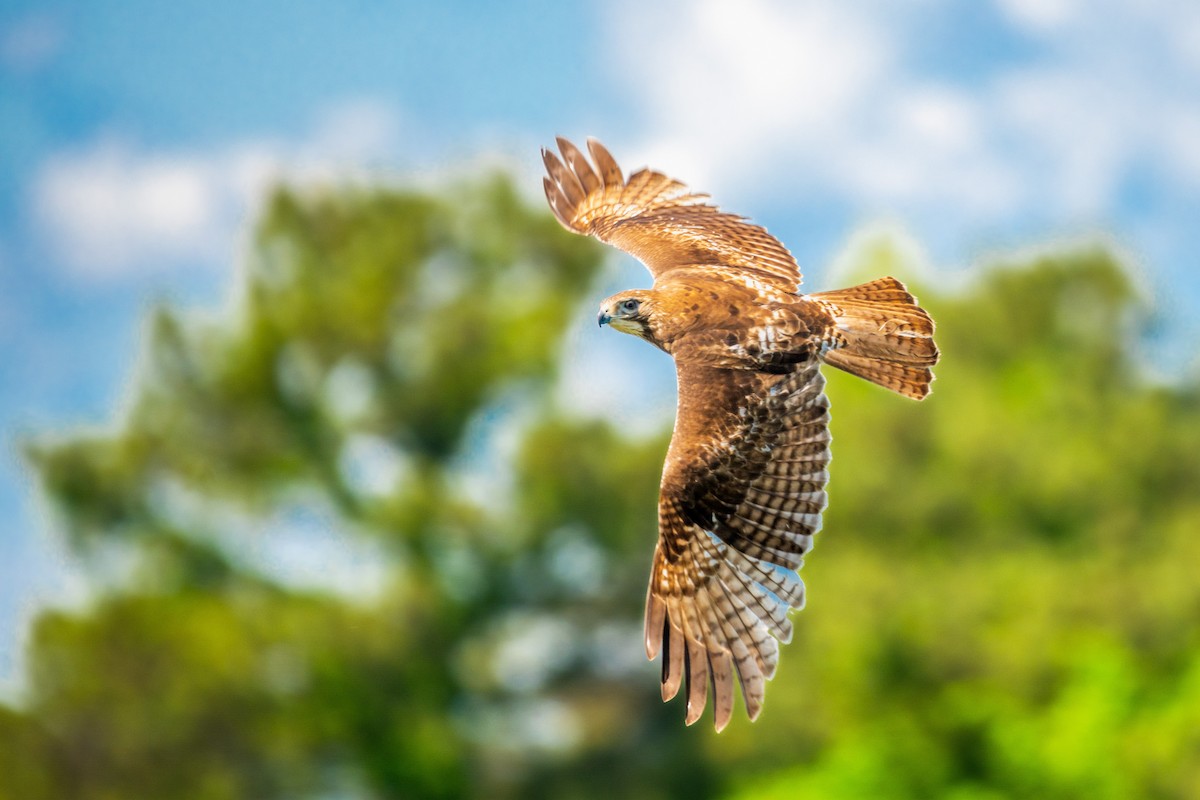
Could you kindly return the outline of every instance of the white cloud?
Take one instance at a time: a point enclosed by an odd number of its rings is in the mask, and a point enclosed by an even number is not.
[[[73,275],[87,279],[104,280],[201,264],[223,265],[229,262],[239,228],[272,182],[282,179],[329,180],[359,173],[374,159],[382,159],[398,141],[397,115],[387,106],[373,101],[356,101],[325,111],[305,138],[292,142],[267,139],[245,140],[210,150],[150,151],[128,137],[110,135],[72,151],[57,153],[41,166],[32,184],[32,206],[41,233],[49,248]]]
[[[874,122],[863,131],[846,130],[836,141],[829,143],[823,171],[819,176],[827,190],[853,197],[870,206],[950,205],[965,216],[976,218],[1000,213],[1015,206],[1020,199],[1020,189],[1001,162],[984,146],[989,112],[975,97],[955,88],[933,84],[911,86],[878,101],[878,108],[871,113]]]
[[[1167,117],[1167,123],[1164,127],[1165,133],[1165,145],[1170,161],[1180,167],[1180,177],[1184,178],[1194,187],[1200,187],[1200,108],[1193,106],[1170,108]]]
[[[908,43],[898,31],[905,28],[886,6],[836,3],[830,0],[794,5],[775,0],[738,4],[709,0],[698,5],[647,8],[645,4],[627,4],[611,28],[622,32],[619,41],[628,86],[640,96],[652,134],[644,149],[651,161],[678,174],[698,188],[733,197],[740,191],[849,195],[873,205],[910,200],[948,200],[965,209],[991,211],[999,200],[1013,202],[1013,187],[1007,186],[993,158],[981,146],[987,121],[985,107],[969,93],[953,85],[905,77],[902,65]],[[980,180],[999,179],[1000,191],[984,191]]]
[[[711,154],[735,150],[724,162],[759,171],[769,170],[780,152],[800,152],[837,136],[844,118],[855,114],[893,58],[886,35],[847,4],[823,3],[787,4],[770,0],[736,3],[708,0],[693,4],[625,3],[610,26],[614,33],[615,61],[625,67],[622,77],[640,99],[652,137],[646,154],[685,172],[693,182],[721,179]]]
[[[59,256],[74,270],[96,276],[110,276],[150,261],[173,261],[187,256],[205,258],[212,256],[214,239],[222,232],[221,207],[230,202],[227,165],[197,156],[140,154],[127,144],[111,140],[98,143],[86,151],[57,156],[40,170],[35,188],[35,213]]]
[[[1175,56],[1195,70],[1200,70],[1200,8],[1192,5],[1187,7],[1179,15],[1172,15],[1173,23],[1168,31],[1170,44]]]
[[[1196,185],[1195,98],[1200,95],[1200,10],[1168,0],[1146,5],[1112,0],[1094,14],[1073,0],[996,0],[1014,35],[1037,40],[1038,51],[1027,59],[990,60],[981,54],[972,73],[954,73],[929,58],[948,42],[928,35],[945,11],[941,4],[849,4],[828,0],[792,4],[777,0],[738,4],[709,0],[696,4],[622,3],[608,22],[621,80],[643,113],[646,136],[636,160],[662,167],[733,208],[740,195],[770,201],[780,192],[841,200],[860,213],[893,212],[939,219],[943,224],[969,229],[1033,217],[1062,225],[1110,220],[1131,177],[1151,165],[1168,180]]]
[[[1027,31],[1035,33],[1046,33],[1058,30],[1072,21],[1079,11],[1079,3],[1075,0],[999,0],[998,4],[1002,12],[1014,23]]]
[[[399,133],[399,122],[394,109],[375,100],[360,99],[344,102],[320,114],[312,136],[302,147],[311,158],[351,163],[358,161],[369,161],[380,157],[396,144]]]
[[[1097,82],[1090,76],[1064,69],[1056,72],[1042,70],[1009,76],[999,84],[993,94],[1000,130],[1019,142],[1017,151],[1005,154],[1014,169],[1019,171],[1027,189],[1026,194],[1073,217],[1094,217],[1110,205],[1137,149],[1145,144],[1138,108],[1130,105],[1132,99],[1117,88]]]

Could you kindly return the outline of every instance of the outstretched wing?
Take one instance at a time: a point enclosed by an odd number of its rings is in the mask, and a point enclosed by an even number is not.
[[[734,678],[738,679],[750,719],[758,717],[767,680],[773,676],[778,658],[778,640],[788,642],[792,632],[788,610],[804,606],[804,587],[797,572],[821,523],[829,459],[828,404],[815,358],[788,376],[678,364],[679,408],[662,480],[659,511],[660,537],[655,552],[645,615],[646,651],[651,660],[662,650],[662,694],[666,701],[687,681],[687,724],[695,722],[705,710],[710,675],[714,694],[714,721],[718,731],[726,725],[732,712]]]
[[[542,154],[549,176],[543,179],[546,195],[553,212],[562,225],[573,232],[590,235],[634,255],[646,265],[654,277],[680,266],[721,265],[744,270],[748,279],[779,285],[793,292],[797,290],[803,277],[791,253],[763,228],[706,203],[707,195],[693,193],[682,183],[654,170],[642,169],[626,178],[609,152],[596,139],[587,140],[594,165],[570,142],[560,137],[556,139],[564,160],[544,148]]]

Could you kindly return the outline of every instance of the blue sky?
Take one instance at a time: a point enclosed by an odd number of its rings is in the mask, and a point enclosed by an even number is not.
[[[816,287],[855,229],[879,221],[908,233],[930,264],[945,275],[969,273],[979,261],[1015,248],[1101,238],[1116,243],[1155,300],[1162,321],[1154,363],[1160,373],[1194,372],[1200,308],[1200,6],[1185,1],[1035,0],[869,2],[750,0],[746,2],[444,3],[9,2],[0,11],[0,428],[7,446],[0,464],[0,680],[14,681],[26,619],[42,604],[76,602],[85,595],[78,571],[61,551],[13,449],[14,436],[103,423],[113,418],[139,346],[141,314],[163,298],[195,309],[219,306],[228,293],[241,238],[265,186],[280,178],[302,183],[352,176],[422,181],[498,161],[512,166],[535,199],[540,191],[538,148],[557,134],[601,137],[628,169],[652,163],[763,223],[790,245]],[[572,364],[639,360],[662,372],[620,336],[592,340],[582,327],[573,336]],[[612,289],[645,277],[616,261]],[[579,368],[572,365],[563,382],[568,399]],[[591,398],[593,412],[618,398]],[[669,395],[669,376],[654,384]]]

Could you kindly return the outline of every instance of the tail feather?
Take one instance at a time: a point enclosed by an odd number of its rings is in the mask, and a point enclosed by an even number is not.
[[[939,351],[933,339],[935,325],[932,319],[900,281],[890,276],[849,288],[814,294],[812,298],[823,303],[834,318],[835,326],[823,356],[826,363],[909,397],[921,400],[929,394],[933,376],[931,368],[939,360]]]
[[[931,391],[930,385],[934,377],[929,367],[918,367],[855,355],[844,350],[828,351],[825,357],[826,363],[908,397],[915,399],[924,399]]]

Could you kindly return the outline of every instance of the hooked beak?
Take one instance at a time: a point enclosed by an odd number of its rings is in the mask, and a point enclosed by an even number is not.
[[[601,327],[610,322],[612,318],[611,315],[602,309],[598,315],[598,325]]]

